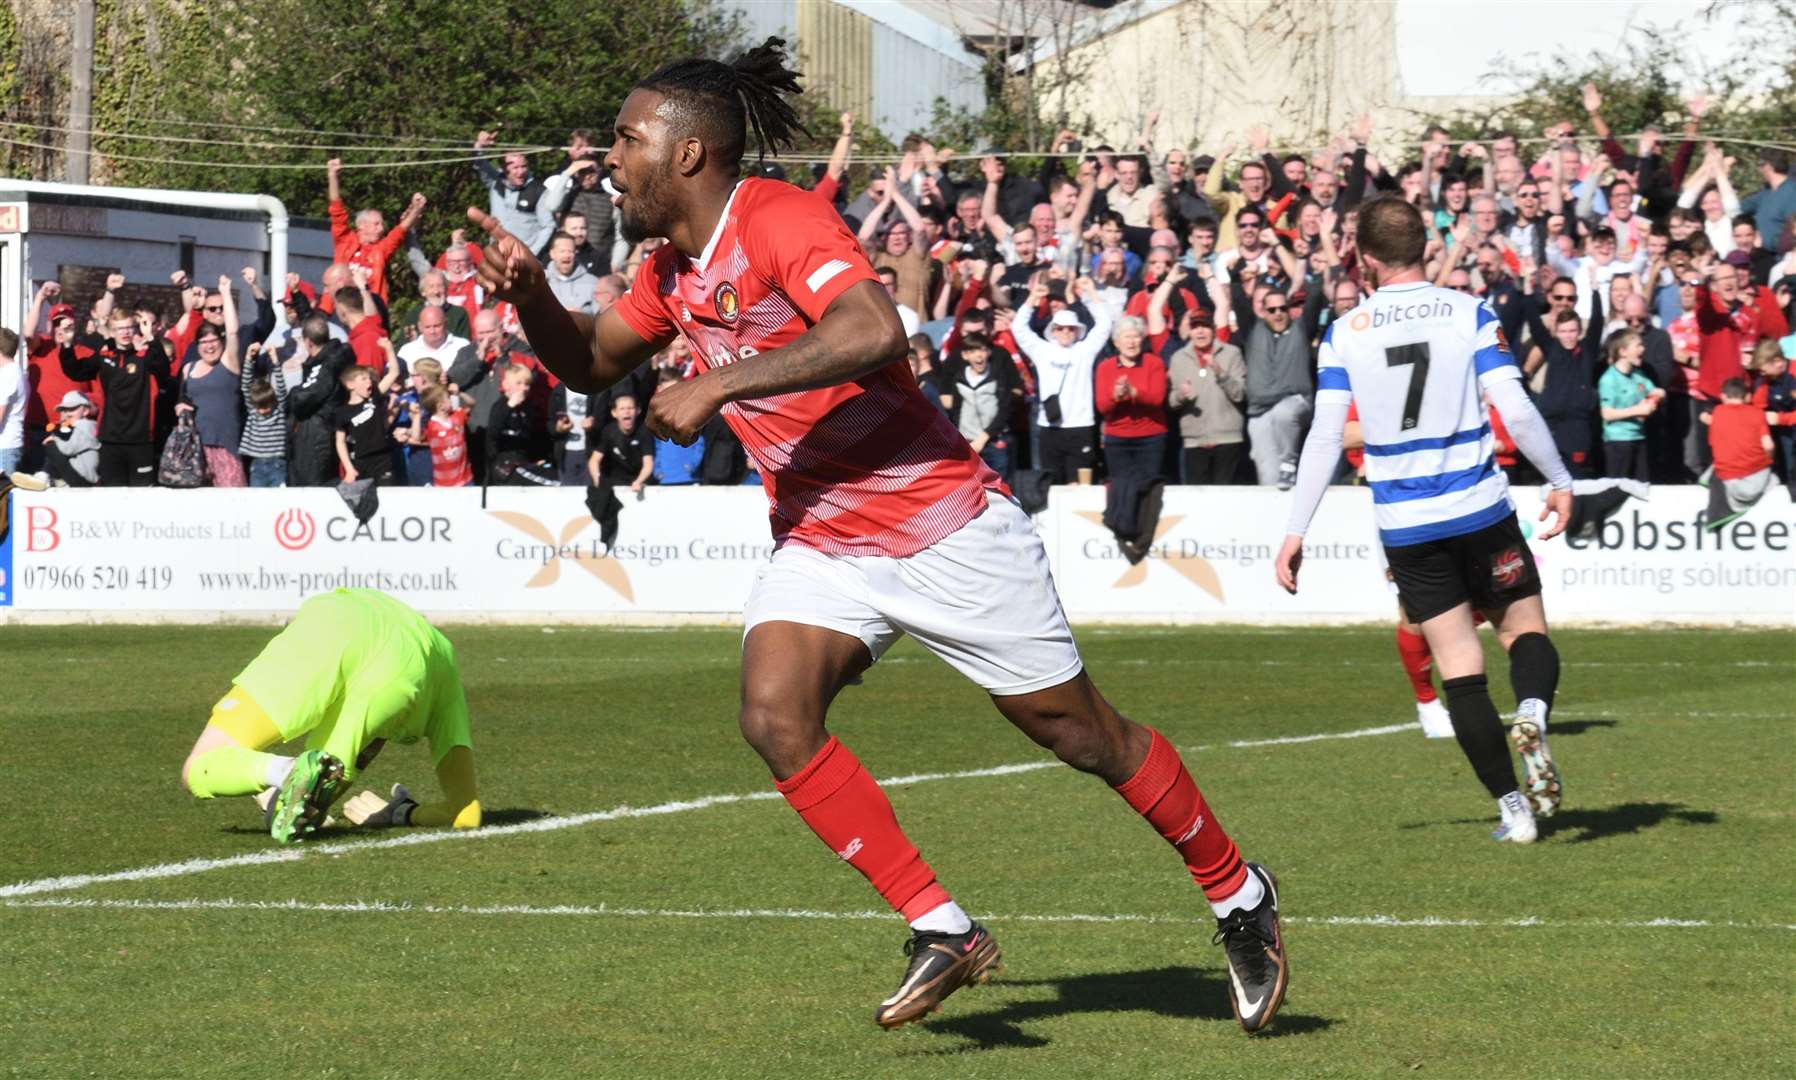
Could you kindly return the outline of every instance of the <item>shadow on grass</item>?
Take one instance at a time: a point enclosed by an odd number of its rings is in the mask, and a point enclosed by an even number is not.
[[[1617,720],[1610,719],[1560,720],[1555,718],[1551,721],[1548,733],[1549,740],[1560,736],[1581,734],[1595,728],[1611,728],[1616,726]]]
[[[506,808],[482,811],[482,824],[486,826],[514,825],[551,816],[549,812],[530,808]],[[361,829],[343,824],[334,824],[307,835],[306,842],[311,843],[327,840],[369,837],[386,830]],[[264,827],[241,824],[233,824],[219,828],[222,833],[242,835],[266,835],[268,830]]]
[[[1576,830],[1576,835],[1563,836],[1564,842],[1583,843],[1611,836],[1628,835],[1669,822],[1690,825],[1712,825],[1719,821],[1714,811],[1689,809],[1680,804],[1657,802],[1635,802],[1597,809],[1576,808],[1563,810],[1552,818],[1539,820],[1542,837],[1556,837],[1560,834]]]
[[[1614,836],[1629,835],[1670,822],[1688,825],[1711,825],[1719,822],[1718,815],[1714,811],[1690,809],[1681,804],[1657,802],[1636,802],[1601,808],[1574,808],[1562,810],[1552,818],[1537,819],[1541,837],[1558,839],[1568,843],[1583,843]],[[1469,818],[1403,823],[1396,827],[1403,830],[1413,830],[1472,825],[1494,827],[1497,818],[1493,815],[1487,818]]]
[[[1174,1019],[1235,1023],[1227,1001],[1228,985],[1220,973],[1185,967],[1167,967],[1154,970],[1083,975],[1059,979],[1015,980],[1000,978],[985,990],[961,991],[946,1008],[976,1004],[980,997],[1010,988],[1053,988],[1058,996],[1046,1001],[1014,1001],[994,1010],[925,1021],[924,1028],[931,1033],[959,1036],[972,1044],[926,1051],[937,1055],[1006,1048],[1036,1048],[1048,1046],[1051,1040],[1023,1029],[1025,1024],[1067,1015],[1147,1012]],[[1335,1022],[1324,1018],[1282,1012],[1262,1037],[1297,1035],[1327,1029]]]

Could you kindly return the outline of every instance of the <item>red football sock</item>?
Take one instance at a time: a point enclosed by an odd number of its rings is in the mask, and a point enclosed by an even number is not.
[[[1396,632],[1397,647],[1406,673],[1412,685],[1416,699],[1420,704],[1436,701],[1437,696],[1433,683],[1432,654],[1423,635],[1407,630],[1400,626]]]
[[[1209,900],[1224,900],[1243,888],[1248,874],[1235,844],[1216,821],[1175,748],[1157,732],[1153,730],[1149,753],[1138,771],[1115,790],[1178,850],[1190,873]]]
[[[832,737],[802,770],[775,786],[819,838],[842,858],[865,876],[888,903],[910,922],[952,898],[899,827],[889,800],[852,752]]]

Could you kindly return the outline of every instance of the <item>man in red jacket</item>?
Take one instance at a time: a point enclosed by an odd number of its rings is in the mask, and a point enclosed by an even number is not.
[[[414,193],[398,224],[390,231],[386,231],[384,217],[378,209],[364,209],[357,212],[353,225],[341,197],[339,180],[341,161],[333,158],[327,164],[329,214],[336,262],[365,267],[369,272],[368,289],[384,302],[389,298],[385,264],[403,243],[408,232],[415,226],[425,207],[426,199],[421,193]]]
[[[1745,362],[1762,338],[1777,339],[1789,333],[1789,325],[1767,287],[1750,285],[1744,271],[1727,262],[1719,262],[1708,270],[1708,281],[1697,288],[1695,307],[1700,343],[1700,362],[1697,385],[1700,397],[1705,399],[1704,416],[1721,397],[1724,384],[1730,380],[1745,378]]]

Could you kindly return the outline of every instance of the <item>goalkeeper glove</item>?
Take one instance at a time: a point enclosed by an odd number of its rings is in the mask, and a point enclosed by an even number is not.
[[[370,790],[364,790],[348,801],[343,808],[344,816],[352,823],[360,827],[383,828],[409,825],[412,813],[419,804],[401,783],[392,786],[390,798],[385,798]]]

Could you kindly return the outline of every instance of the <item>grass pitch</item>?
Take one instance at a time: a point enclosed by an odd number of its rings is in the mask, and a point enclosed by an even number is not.
[[[1494,812],[1454,744],[1378,729],[1414,718],[1388,630],[1087,630],[1080,638],[1095,679],[1123,710],[1173,739],[1244,852],[1279,874],[1294,979],[1272,1035],[1249,1039],[1231,1021],[1212,919],[1172,852],[1101,783],[1063,768],[941,776],[1046,760],[971,687],[913,645],[903,645],[838,703],[833,728],[888,785],[900,818],[951,891],[999,937],[1007,970],[992,987],[962,991],[927,1025],[884,1034],[869,1017],[902,973],[904,927],[780,802],[734,725],[738,632],[452,629],[470,696],[485,806],[501,829],[410,845],[343,832],[294,850],[272,846],[248,800],[193,801],[178,786],[177,768],[210,709],[269,629],[0,628],[9,691],[0,704],[0,911],[7,951],[0,975],[0,1074],[23,1077],[684,1077],[1787,1076],[1796,1071],[1796,811],[1795,634],[1745,631],[1558,632],[1566,672],[1550,736],[1567,780],[1567,805],[1532,849],[1489,842]],[[363,780],[434,786],[421,747],[389,747]],[[1492,669],[1500,708],[1511,704],[1500,658]]]

